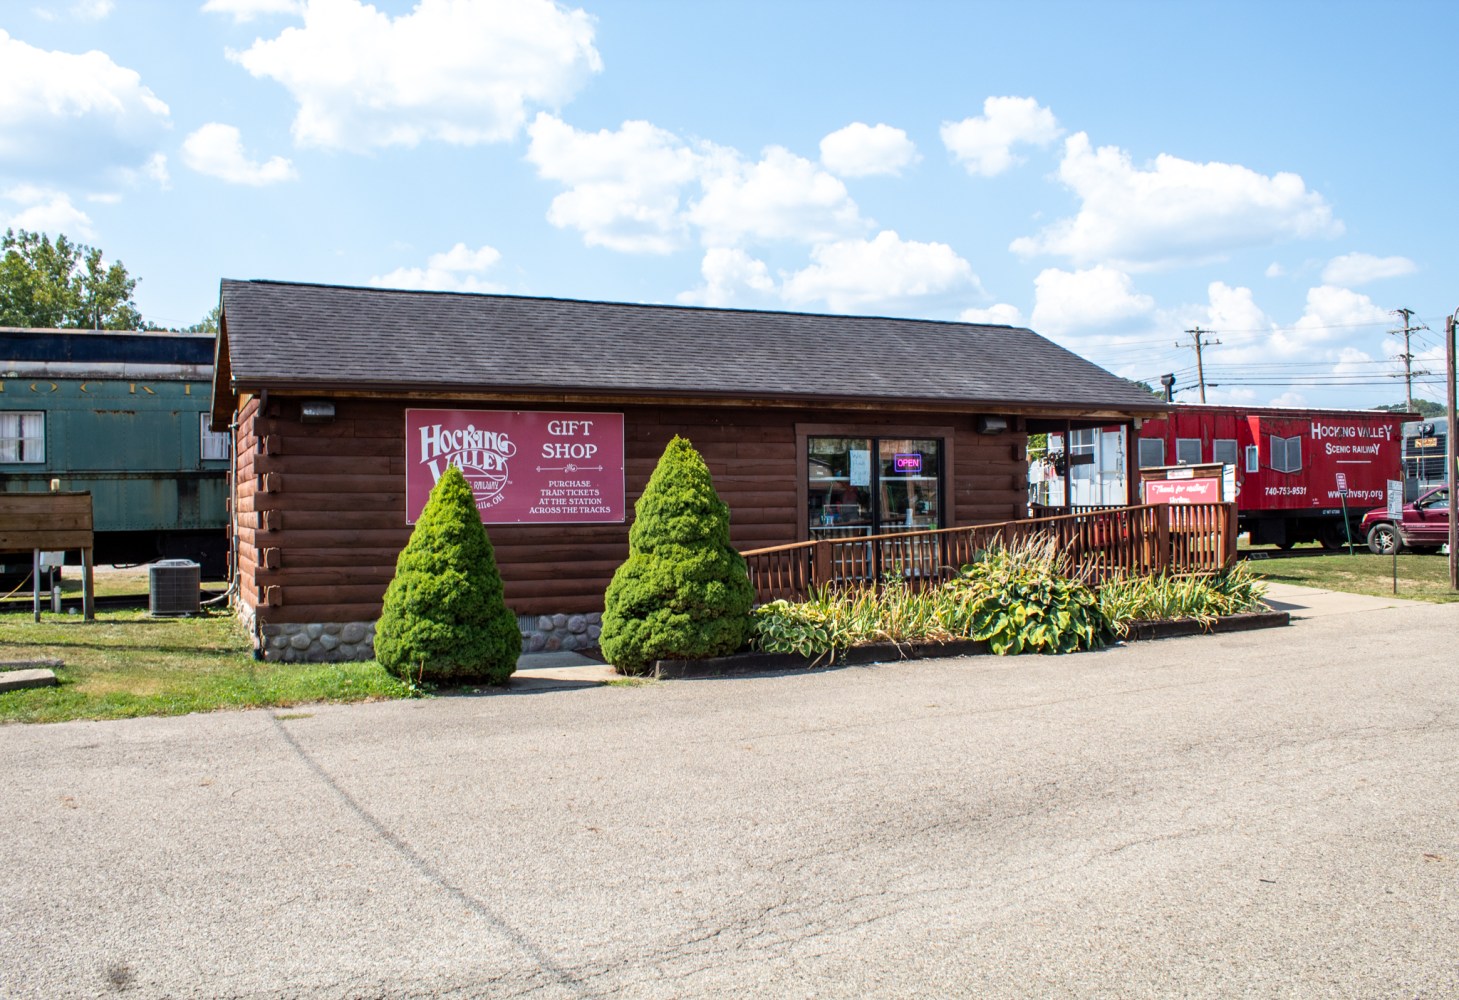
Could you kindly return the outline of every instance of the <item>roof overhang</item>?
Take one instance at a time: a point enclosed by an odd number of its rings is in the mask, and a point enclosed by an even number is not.
[[[665,390],[653,388],[566,386],[550,388],[497,385],[394,382],[374,385],[281,378],[249,380],[246,384],[233,380],[229,369],[226,332],[220,331],[215,370],[213,422],[224,427],[242,394],[254,395],[266,390],[275,397],[326,396],[340,398],[468,403],[582,405],[664,405],[798,409],[812,407],[845,410],[979,414],[996,413],[1062,422],[1073,419],[1110,423],[1163,416],[1170,409],[1160,401],[1130,407],[1122,403],[1036,402],[1025,400],[842,396],[823,393],[779,393],[772,395]]]

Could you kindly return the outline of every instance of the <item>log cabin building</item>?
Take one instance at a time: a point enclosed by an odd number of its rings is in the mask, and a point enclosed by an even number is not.
[[[461,466],[474,489],[527,650],[592,645],[607,583],[625,557],[633,506],[669,439],[682,434],[702,454],[731,513],[731,541],[742,550],[825,537],[994,522],[1027,516],[1027,442],[1030,432],[1135,422],[1166,409],[1154,396],[1027,329],[962,323],[224,280],[214,374],[212,427],[233,432],[230,526],[236,607],[266,659],[368,659],[385,589],[434,478],[447,463]]]

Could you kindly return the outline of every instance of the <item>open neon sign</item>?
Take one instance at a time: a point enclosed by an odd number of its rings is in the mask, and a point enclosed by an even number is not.
[[[894,454],[893,470],[897,473],[903,474],[920,473],[923,467],[923,457],[920,453],[902,454]]]

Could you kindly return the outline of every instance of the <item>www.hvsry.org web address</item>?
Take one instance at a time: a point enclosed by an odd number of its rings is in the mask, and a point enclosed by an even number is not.
[[[1363,500],[1382,501],[1386,498],[1383,490],[1348,490],[1347,495],[1348,500]],[[1327,492],[1327,497],[1332,500],[1340,500],[1342,496],[1341,492],[1337,490],[1332,490]]]

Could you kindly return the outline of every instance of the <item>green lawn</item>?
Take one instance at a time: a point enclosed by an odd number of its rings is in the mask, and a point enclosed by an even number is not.
[[[131,596],[146,598],[150,591],[149,567],[144,566],[119,569],[108,566],[99,566],[94,569],[93,576],[94,595],[98,597]],[[68,598],[79,597],[83,594],[82,567],[68,565],[64,571],[61,585],[63,597]],[[200,582],[204,590],[221,593],[227,589],[227,581],[211,581],[205,579]],[[29,599],[33,593],[30,585],[26,585],[14,598]],[[43,601],[48,600],[48,592],[42,592]]]
[[[1361,549],[1356,555],[1297,557],[1251,561],[1252,568],[1265,579],[1271,581],[1376,596],[1394,596],[1393,556],[1378,556]],[[1459,594],[1449,589],[1448,556],[1407,553],[1397,557],[1397,597],[1439,602],[1459,602]]]
[[[0,721],[50,722],[77,719],[111,719],[150,715],[171,715],[227,709],[286,706],[321,701],[343,702],[408,696],[410,690],[375,663],[293,664],[254,661],[249,642],[233,616],[227,612],[193,618],[149,618],[145,611],[98,612],[96,622],[86,622],[79,616],[43,614],[41,623],[33,622],[30,612],[0,614],[0,661],[60,659],[65,665],[57,670],[60,686],[0,693]]]

